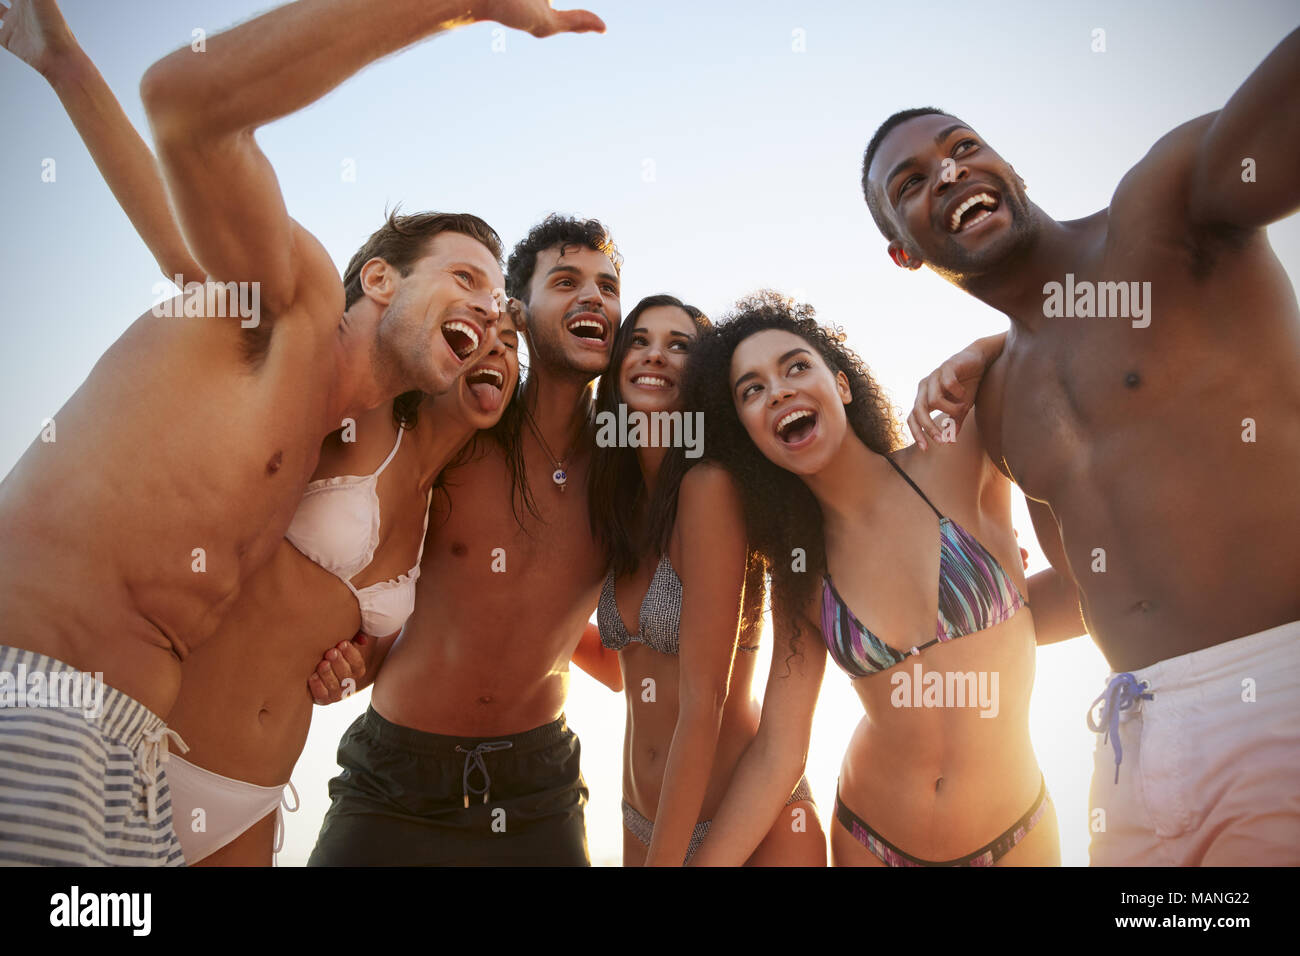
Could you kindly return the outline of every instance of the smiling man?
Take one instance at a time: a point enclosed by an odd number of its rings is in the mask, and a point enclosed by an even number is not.
[[[1008,334],[977,343],[946,365],[947,394],[922,395],[913,419],[920,443],[940,439],[932,409],[962,418],[979,383],[977,422],[989,455],[1025,492],[1044,553],[1078,582],[1089,631],[1115,671],[1090,722],[1101,731],[1094,774],[1091,859],[1094,864],[1296,864],[1300,859],[1300,501],[1294,490],[1300,453],[1300,318],[1293,286],[1268,244],[1265,227],[1300,208],[1294,157],[1300,149],[1300,30],[1280,44],[1222,108],[1168,132],[1121,180],[1107,208],[1083,219],[1059,223],[1032,202],[1015,170],[968,124],[935,108],[898,112],[879,128],[865,154],[862,180],[867,203],[897,266],[928,267],[1010,318]]]
[[[568,664],[596,604],[605,567],[603,551],[589,528],[586,478],[594,437],[591,384],[608,366],[612,339],[621,317],[619,277],[622,259],[601,223],[551,216],[515,247],[508,264],[507,290],[526,304],[530,370],[523,393],[502,419],[522,446],[523,482],[512,470],[508,446],[488,445],[484,454],[447,475],[447,495],[434,504],[413,615],[385,660],[370,659],[357,687],[375,680],[371,706],[344,735],[337,755],[344,772],[330,783],[331,803],[308,865],[588,865],[584,815],[588,792],[580,774],[580,744],[562,716],[568,688]],[[337,700],[350,669],[340,662],[336,671],[323,675],[332,699]]]
[[[83,672],[104,680],[103,713],[97,719],[50,707],[13,709],[0,694],[0,861],[26,864],[91,865],[183,863],[173,826],[165,770],[169,714],[180,690],[182,661],[213,634],[245,585],[279,545],[318,461],[322,440],[348,417],[411,390],[444,393],[472,363],[499,311],[498,239],[485,222],[467,214],[394,219],[373,238],[386,250],[356,260],[355,301],[345,312],[345,288],[321,243],[289,217],[273,169],[254,138],[255,129],[315,102],[365,65],[437,32],[488,18],[539,35],[603,27],[592,14],[553,11],[545,0],[499,0],[475,4],[393,0],[378,19],[369,0],[300,0],[210,39],[202,56],[186,48],[150,67],[140,91],[155,134],[161,166],[184,236],[169,255],[168,275],[206,276],[232,290],[252,286],[262,311],[252,317],[196,286],[197,303],[145,313],[113,344],[0,485],[0,618],[7,628],[0,651],[0,685],[21,674],[29,684]],[[59,18],[53,5],[19,3],[4,10],[4,45],[21,56]],[[96,118],[87,141],[103,146],[103,124]],[[150,181],[138,186],[163,195],[149,160]]]

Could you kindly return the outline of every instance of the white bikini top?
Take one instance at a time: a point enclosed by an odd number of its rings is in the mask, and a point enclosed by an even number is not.
[[[356,597],[360,609],[362,631],[370,636],[383,637],[399,631],[414,609],[415,592],[429,519],[428,507],[431,502],[432,488],[426,501],[424,528],[415,567],[395,580],[377,583],[358,590],[350,580],[371,563],[379,541],[380,504],[377,492],[378,478],[397,454],[404,429],[399,427],[396,444],[379,468],[370,476],[339,476],[310,482],[285,536],[289,542],[311,560],[340,578]]]

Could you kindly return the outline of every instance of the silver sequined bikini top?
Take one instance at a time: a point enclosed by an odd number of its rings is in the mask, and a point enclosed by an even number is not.
[[[682,585],[666,554],[660,559],[640,607],[637,635],[628,634],[616,602],[613,570],[608,574],[604,583],[598,605],[597,618],[602,645],[616,651],[622,650],[631,643],[638,642],[662,654],[678,655],[682,592]]]

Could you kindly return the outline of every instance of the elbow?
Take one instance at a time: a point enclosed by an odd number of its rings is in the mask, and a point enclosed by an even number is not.
[[[145,73],[140,84],[140,97],[157,141],[165,134],[172,131],[183,112],[178,109],[176,100],[177,74],[175,59],[178,54],[174,53],[153,64]]]

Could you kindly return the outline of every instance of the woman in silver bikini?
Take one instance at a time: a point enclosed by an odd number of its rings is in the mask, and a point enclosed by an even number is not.
[[[252,576],[217,632],[182,664],[183,686],[167,724],[184,742],[186,757],[169,754],[168,770],[174,825],[188,865],[270,865],[279,843],[279,812],[291,772],[306,742],[314,697],[323,700],[337,687],[336,670],[361,674],[377,666],[412,609],[430,499],[440,471],[459,454],[473,453],[475,433],[496,426],[518,386],[517,331],[510,313],[488,327],[483,357],[459,379],[454,389],[435,398],[412,392],[367,413],[324,441],[317,470],[287,536],[259,574]],[[91,61],[82,51],[53,2],[26,9],[33,29],[8,48],[51,81],[101,171],[167,277],[202,283],[206,277],[188,253],[148,151]],[[349,304],[361,294],[359,269],[376,254],[400,268],[441,231],[467,232],[501,257],[500,241],[481,219],[430,215],[394,217],[355,255],[344,278]]]
[[[750,560],[739,491],[727,471],[713,464],[688,468],[683,448],[598,446],[589,475],[592,525],[608,550],[611,567],[597,606],[601,645],[618,653],[627,699],[623,784],[624,865],[683,865],[704,840],[739,759],[758,731],[759,706],[752,694],[763,592],[761,566]],[[682,385],[688,355],[709,324],[699,311],[670,296],[644,298],[623,321],[613,343],[610,371],[602,377],[597,402],[599,412],[647,414],[646,439],[656,443],[653,413],[682,413]],[[825,837],[805,779],[788,791],[787,807],[747,856],[748,865],[825,865]]]

